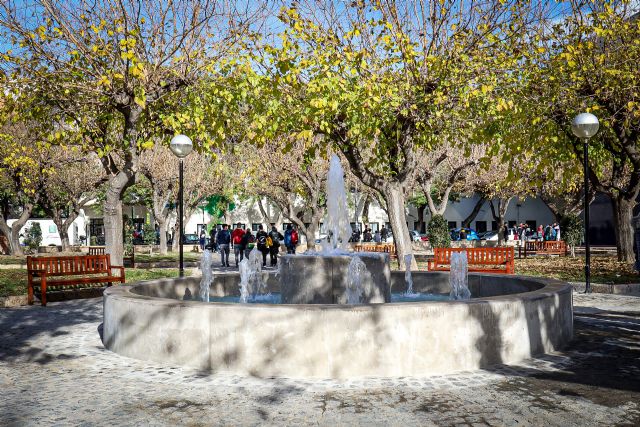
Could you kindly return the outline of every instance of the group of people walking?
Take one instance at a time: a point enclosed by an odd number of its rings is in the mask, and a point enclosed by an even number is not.
[[[270,231],[266,232],[262,224],[258,225],[258,229],[254,235],[250,229],[243,229],[241,223],[237,223],[235,229],[229,231],[229,226],[225,224],[212,229],[210,235],[211,242],[210,247],[213,251],[219,251],[221,256],[221,265],[224,267],[230,267],[230,256],[231,250],[233,250],[236,268],[244,258],[249,256],[251,250],[255,249],[261,252],[262,258],[262,266],[266,268],[267,258],[268,254],[270,258],[270,264],[272,267],[277,265],[277,258],[283,244],[288,254],[294,254],[299,240],[298,231],[290,224],[288,224],[283,235],[277,229],[275,225],[272,226]]]
[[[561,240],[561,231],[558,223],[554,222],[553,224],[544,226],[542,224],[538,225],[537,229],[533,229],[526,223],[522,223],[515,227],[513,236],[514,240],[526,241],[527,240],[552,241],[557,241]],[[505,225],[503,233],[504,233],[504,239],[509,241],[509,229],[507,225]]]
[[[379,243],[387,241],[389,233],[387,228],[384,225],[381,230],[376,230],[373,234],[371,228],[366,227],[364,233],[360,232],[359,227],[354,230],[350,239],[350,242],[354,242],[357,243],[361,241],[364,242],[374,242]]]

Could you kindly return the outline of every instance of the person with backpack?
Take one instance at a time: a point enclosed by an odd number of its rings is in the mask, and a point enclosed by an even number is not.
[[[383,242],[387,242],[388,235],[388,231],[386,227],[385,228],[384,224],[380,232],[381,240]]]
[[[206,234],[204,230],[205,229],[202,229],[199,238],[199,242],[200,248],[203,252],[205,248],[206,238]]]
[[[222,266],[230,267],[229,259],[231,235],[228,229],[228,225],[223,223],[222,229],[217,233],[216,238],[219,250],[220,250]]]
[[[242,261],[244,254],[244,250],[241,245],[241,240],[245,233],[241,226],[241,223],[237,223],[236,227],[231,234],[231,241],[234,251],[235,263],[237,268],[240,261]]]
[[[218,231],[217,227],[212,227],[210,231],[210,240],[209,245],[212,252],[217,252],[217,246],[216,239]]]
[[[243,235],[240,242],[239,247],[240,251],[244,254],[244,257],[248,259],[250,253],[253,248],[254,242],[255,242],[255,238],[252,233],[250,229],[247,229]],[[242,261],[242,256],[241,259]]]
[[[287,254],[295,254],[296,250],[296,246],[299,240],[297,230],[289,223],[285,231],[284,242],[287,249]]]
[[[258,231],[256,234],[256,241],[257,249],[262,253],[263,261],[262,266],[266,268],[266,257],[269,252],[269,248],[267,240],[269,236],[264,230],[261,223],[258,227]]]
[[[280,247],[280,242],[283,238],[282,234],[278,232],[277,228],[273,225],[269,235],[271,240],[270,251],[270,266],[277,266],[277,258]]]

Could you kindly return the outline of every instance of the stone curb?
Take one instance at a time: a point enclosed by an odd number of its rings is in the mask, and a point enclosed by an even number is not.
[[[591,286],[592,292],[596,293],[609,294],[632,296],[640,296],[640,284],[602,284],[592,283]],[[585,283],[581,282],[569,282],[570,284],[576,292],[584,292],[585,288]]]
[[[27,295],[21,295],[19,296],[14,296],[0,297],[0,308],[5,308],[16,307],[20,306],[27,305]]]

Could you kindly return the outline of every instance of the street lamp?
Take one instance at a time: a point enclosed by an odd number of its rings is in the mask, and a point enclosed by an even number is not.
[[[179,220],[179,277],[184,277],[183,239],[184,234],[183,217],[183,159],[192,151],[193,147],[191,139],[184,135],[180,134],[173,137],[170,143],[170,149],[179,159],[179,214],[178,212]]]
[[[581,113],[574,118],[571,124],[571,128],[574,135],[583,140],[583,152],[584,196],[584,212],[585,256],[585,293],[591,293],[590,276],[590,253],[589,230],[589,224],[590,220],[589,213],[588,182],[588,140],[596,134],[599,128],[599,121],[595,115],[588,113]]]

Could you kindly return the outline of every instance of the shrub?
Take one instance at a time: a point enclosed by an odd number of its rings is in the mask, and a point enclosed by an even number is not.
[[[42,232],[40,224],[37,222],[33,222],[30,227],[26,229],[26,234],[24,238],[24,243],[31,253],[36,253],[42,241]]]
[[[146,222],[144,225],[143,234],[143,240],[146,245],[154,245],[156,242],[156,235],[155,228],[150,222]]]
[[[427,230],[429,234],[429,242],[433,248],[438,247],[451,247],[451,238],[446,219],[441,215],[434,215],[431,219],[428,225]]]
[[[582,242],[584,234],[583,221],[578,215],[568,215],[563,218],[560,225],[561,229],[561,237],[571,249],[571,253],[575,258],[575,247]]]

